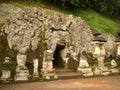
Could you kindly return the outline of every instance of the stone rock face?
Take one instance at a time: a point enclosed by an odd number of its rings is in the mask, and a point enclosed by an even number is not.
[[[10,20],[10,24],[6,24],[5,29],[6,30],[4,30],[7,35],[7,38],[9,46],[12,49],[14,49],[19,51],[19,53],[23,53],[24,54],[30,47],[31,44],[31,49],[34,50],[38,49],[37,48],[38,43],[39,39],[39,35],[41,30],[42,23],[41,22],[44,18],[45,16],[43,12],[42,11],[38,11],[38,9],[36,8],[26,8],[22,10],[16,14],[16,16],[11,18]],[[41,17],[38,17],[39,16]]]
[[[106,55],[108,57],[113,54],[115,54],[116,50],[116,46],[117,46],[115,42],[115,38],[116,39],[113,35],[107,33],[103,33],[103,37],[108,41],[105,43]]]
[[[69,31],[70,33],[70,38],[71,36],[70,41],[72,42],[70,42],[72,49],[75,53],[77,56],[79,52],[82,53],[82,51],[91,52],[92,51],[92,47],[91,42],[92,44],[92,37],[93,39],[92,34],[90,28],[86,25],[85,24],[83,20],[79,17],[75,17],[70,27]]]
[[[44,31],[45,33],[45,43],[47,44],[47,48],[48,50],[52,50],[53,53],[53,55],[57,45],[62,45],[66,47],[68,52],[65,53],[70,53],[71,56],[75,59],[77,59],[77,55],[83,51],[83,50],[87,52],[92,52],[92,47],[91,43],[92,39],[92,33],[90,29],[83,20],[79,17],[74,17],[71,15],[63,15],[63,14],[51,11],[43,10],[38,9],[34,7],[27,7],[22,9],[17,13],[15,14],[17,15],[9,19],[9,23],[6,23],[6,25],[4,25],[3,30],[7,36],[8,43],[10,48],[19,51],[19,53],[25,54],[28,49],[32,49],[33,51],[37,49],[38,43],[39,42],[41,38],[40,37],[41,32]]]
[[[15,5],[7,4],[0,4],[0,22],[4,22],[5,19],[10,16],[10,17],[8,20],[8,21],[4,27],[4,30],[7,35],[7,37],[9,44],[10,48],[13,48],[21,52],[21,53],[25,53],[30,47],[33,51],[34,50],[37,48],[38,41],[40,40],[39,36],[40,32],[45,30],[45,37],[48,49],[52,49],[54,51],[56,47],[56,44],[65,44],[69,47],[68,50],[71,51],[71,55],[74,57],[80,52],[85,49],[86,52],[92,52],[92,44],[91,46],[92,35],[90,29],[84,22],[80,17],[74,17],[71,15],[65,15],[57,12],[46,10],[42,10],[32,7],[23,8],[23,9],[13,6]],[[103,33],[103,37],[107,40],[107,43],[105,45],[107,56],[110,56],[115,50],[116,45],[114,41],[115,41],[115,37],[112,35],[107,33]]]

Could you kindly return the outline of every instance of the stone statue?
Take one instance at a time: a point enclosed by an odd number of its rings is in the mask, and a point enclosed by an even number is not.
[[[33,77],[39,77],[38,68],[38,59],[33,59],[33,67],[34,65],[33,73]]]
[[[7,66],[6,68],[5,66],[5,70],[3,67],[2,73],[1,80],[6,81],[11,77],[11,70],[9,70],[9,66]],[[9,57],[5,57],[5,62],[4,60],[3,64],[10,64],[10,60],[9,62],[10,58]],[[4,65],[3,66],[4,68]]]
[[[23,69],[27,69],[26,65],[25,67],[26,59],[26,55],[20,54],[19,54],[17,56],[17,68],[16,69],[18,70]]]
[[[113,59],[112,58],[111,63],[112,68],[118,67],[117,66],[117,62]]]
[[[117,67],[117,63],[113,58],[111,61],[111,70],[110,68],[112,74],[113,73],[119,73],[120,72],[118,68]]]
[[[87,61],[87,58],[84,56],[80,58],[79,67],[84,67],[82,68],[86,67],[89,67],[89,65]]]
[[[47,50],[44,52],[43,65],[42,70],[45,71],[52,69],[53,69],[53,61],[52,63],[53,58],[53,54],[52,50]]]
[[[92,70],[89,66],[88,61],[87,63],[87,59],[85,55],[82,55],[80,59],[79,66],[78,68],[77,68],[80,73],[84,76],[86,77],[89,76],[93,76],[93,74]]]

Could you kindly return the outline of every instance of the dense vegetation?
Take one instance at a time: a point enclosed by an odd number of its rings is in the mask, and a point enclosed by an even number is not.
[[[112,17],[116,17],[120,16],[120,0],[45,0],[48,2],[53,2],[54,4],[69,8],[70,9],[74,8],[78,8],[81,9],[82,8],[83,9],[90,8],[95,10],[102,14],[108,15]]]
[[[32,2],[41,3],[45,3],[53,5],[60,7],[62,7],[70,10],[77,9],[85,9],[90,8],[95,10],[100,13],[105,15],[109,15],[111,17],[117,19],[115,18],[120,18],[120,0],[0,0],[1,2],[4,1],[18,1],[32,3]]]

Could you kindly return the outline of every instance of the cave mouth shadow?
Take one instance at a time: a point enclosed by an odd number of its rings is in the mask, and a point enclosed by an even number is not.
[[[53,64],[54,68],[57,68],[55,69],[60,68],[64,68],[65,66],[64,67],[64,62],[61,55],[61,51],[64,50],[65,46],[61,45],[57,45],[56,48],[55,52],[54,53],[54,57]]]

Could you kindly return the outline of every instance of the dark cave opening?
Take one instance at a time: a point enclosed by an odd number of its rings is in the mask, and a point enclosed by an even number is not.
[[[54,53],[54,55],[53,66],[56,68],[64,68],[64,62],[61,55],[61,51],[65,48],[65,46],[57,45],[56,49]]]

